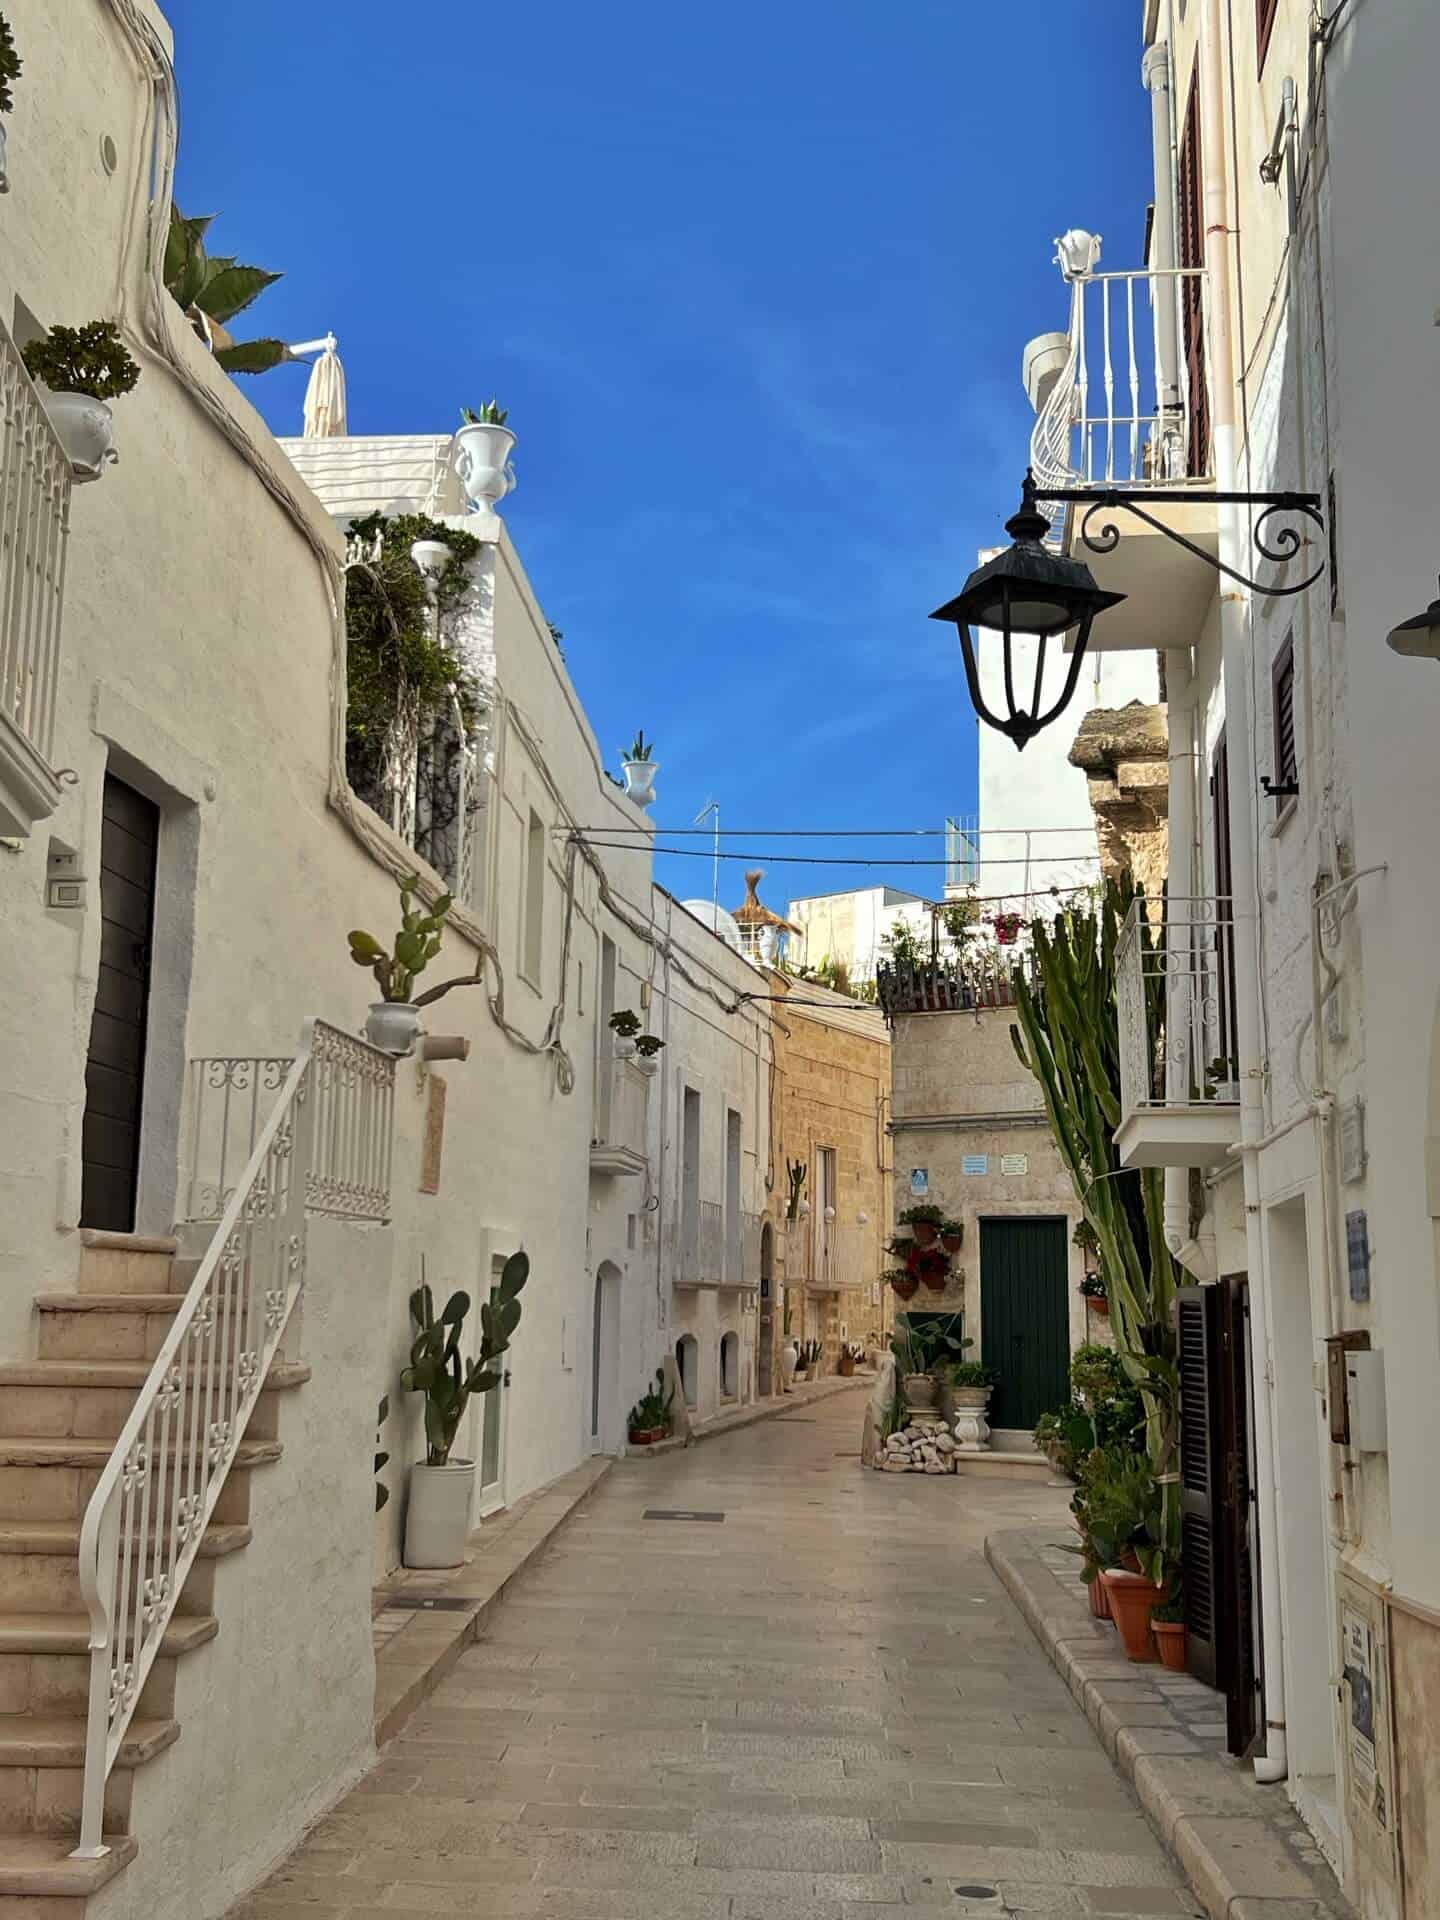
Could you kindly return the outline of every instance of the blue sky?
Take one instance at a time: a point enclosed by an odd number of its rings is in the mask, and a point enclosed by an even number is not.
[[[548,0],[508,8],[445,0],[407,9],[354,0],[342,11],[279,0],[170,0],[181,86],[180,205],[220,213],[213,244],[286,275],[244,319],[258,333],[340,336],[354,432],[444,431],[491,393],[510,409],[521,485],[503,511],[611,763],[639,725],[659,743],[659,824],[683,826],[713,797],[726,828],[933,826],[975,805],[975,734],[954,634],[924,616],[954,592],[1015,503],[1032,418],[1018,377],[1023,342],[1067,317],[1051,237],[1074,224],[1102,233],[1109,266],[1140,265],[1149,134],[1134,0],[1056,0],[1040,10],[981,0],[734,0],[725,8]],[[939,871],[772,865],[763,890],[770,901],[877,880],[938,891]],[[245,385],[277,432],[298,432],[305,370],[286,366]],[[669,858],[656,871],[681,896],[710,894],[709,861]],[[828,855],[879,858],[933,849],[835,840]],[[722,877],[722,900],[744,891],[738,861]],[[797,852],[761,834],[728,847]]]

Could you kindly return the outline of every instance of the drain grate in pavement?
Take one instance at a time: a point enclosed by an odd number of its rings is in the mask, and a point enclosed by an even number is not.
[[[998,1899],[998,1891],[995,1887],[978,1884],[960,1884],[953,1886],[952,1891],[955,1896],[976,1899]]]
[[[465,1611],[472,1610],[476,1604],[474,1600],[456,1597],[395,1594],[385,1598],[384,1609],[412,1610]]]
[[[667,1510],[652,1509],[644,1511],[642,1517],[646,1520],[703,1522],[723,1522],[725,1518],[724,1512],[718,1511],[685,1510]]]

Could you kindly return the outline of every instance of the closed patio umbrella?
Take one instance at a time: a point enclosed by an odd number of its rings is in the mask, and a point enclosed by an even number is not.
[[[290,350],[296,354],[319,350],[319,357],[313,364],[304,400],[303,438],[344,437],[347,433],[346,383],[343,368],[336,350],[337,342],[334,334],[327,334],[323,340],[301,343]]]

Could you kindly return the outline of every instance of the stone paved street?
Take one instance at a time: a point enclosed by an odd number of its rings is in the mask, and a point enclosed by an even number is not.
[[[864,1396],[856,1392],[664,1458],[620,1463],[501,1606],[488,1632],[297,1855],[231,1920],[314,1920],[317,1909],[369,1920],[405,1915],[552,1915],[564,1920],[871,1920],[912,1907],[995,1914],[1181,1915],[1200,1911],[982,1554],[987,1529],[1056,1520],[1064,1495],[1038,1480],[885,1476],[859,1470],[857,1454]],[[644,1518],[653,1509],[724,1514],[723,1520]]]

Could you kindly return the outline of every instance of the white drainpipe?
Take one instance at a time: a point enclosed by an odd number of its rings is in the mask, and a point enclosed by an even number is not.
[[[1159,272],[1174,269],[1176,262],[1174,227],[1174,173],[1171,100],[1171,60],[1168,46],[1162,42],[1147,47],[1142,58],[1142,77],[1151,102],[1154,185],[1154,210],[1150,266]],[[1177,307],[1173,281],[1156,281],[1154,310],[1155,338],[1162,407],[1178,411],[1181,402],[1178,375]]]
[[[1195,789],[1194,687],[1190,648],[1174,648],[1165,654],[1169,774],[1168,846],[1168,893],[1172,901],[1184,902],[1194,894]],[[1167,1246],[1182,1264],[1197,1272],[1196,1250],[1190,1246],[1189,1169],[1169,1166],[1164,1171],[1164,1233]],[[1185,1032],[1190,1018],[1186,999],[1191,983],[1182,970],[1172,974],[1167,985],[1167,1024],[1172,1032]],[[1190,1061],[1176,1048],[1167,1059],[1167,1099],[1174,1104],[1189,1100]]]
[[[1265,1132],[1261,1085],[1258,940],[1259,895],[1255,835],[1255,772],[1250,749],[1249,678],[1250,618],[1245,592],[1222,575],[1220,599],[1235,933],[1236,1017],[1240,1073],[1241,1144],[1256,1142]],[[1256,1497],[1261,1577],[1266,1756],[1254,1762],[1257,1780],[1271,1784],[1288,1774],[1278,1478],[1274,1443],[1272,1331],[1257,1155],[1252,1151],[1241,1154],[1248,1268],[1258,1341],[1252,1341]],[[1221,24],[1221,0],[1204,0],[1199,50],[1204,186],[1205,253],[1211,295],[1207,322],[1216,485],[1220,491],[1239,491],[1236,451],[1230,212],[1226,178],[1227,132],[1222,84],[1226,69]],[[1219,557],[1243,573],[1253,564],[1247,529],[1235,508],[1219,508]]]

